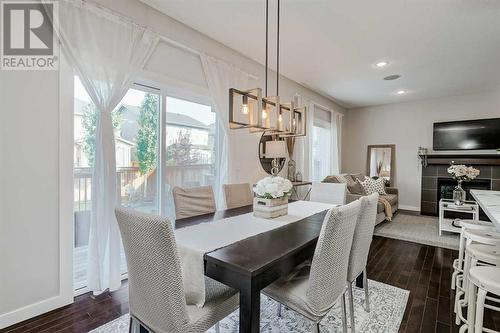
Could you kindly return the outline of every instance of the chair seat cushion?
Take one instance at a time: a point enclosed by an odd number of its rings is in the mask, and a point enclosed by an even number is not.
[[[485,290],[496,295],[500,295],[500,281],[498,277],[500,276],[500,267],[477,266],[472,268],[471,268],[469,272],[470,276],[470,280],[476,285]]]
[[[217,322],[221,320],[238,308],[239,304],[239,296],[238,291],[207,277],[205,277],[206,297],[204,306],[200,308],[195,305],[186,305],[188,316],[190,321],[189,326],[189,332],[204,332],[210,328],[214,322]]]
[[[307,301],[307,293],[309,282],[310,264],[303,264],[295,269],[293,272],[286,277],[278,280],[264,289],[263,292],[267,296],[316,322],[320,321],[321,319],[327,312],[319,314],[314,312],[310,307]]]

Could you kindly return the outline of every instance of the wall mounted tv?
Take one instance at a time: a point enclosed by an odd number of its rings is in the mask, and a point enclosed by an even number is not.
[[[433,150],[487,150],[500,148],[500,118],[493,118],[491,119],[485,119],[461,121],[441,122],[433,124]]]

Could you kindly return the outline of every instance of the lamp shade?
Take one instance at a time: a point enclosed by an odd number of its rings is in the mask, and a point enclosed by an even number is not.
[[[285,141],[281,140],[277,141],[267,141],[266,144],[265,157],[268,158],[285,158],[286,156],[286,145]]]

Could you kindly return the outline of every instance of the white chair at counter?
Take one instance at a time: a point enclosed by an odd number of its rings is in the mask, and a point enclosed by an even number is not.
[[[472,308],[474,303],[476,303],[472,314],[470,318],[470,325],[474,327],[474,331],[469,328],[468,332],[473,332],[480,333],[484,332],[495,333],[500,333],[499,331],[496,331],[483,327],[484,308],[500,312],[500,307],[494,305],[490,303],[500,304],[500,267],[484,267],[478,266],[471,269],[469,273],[469,302]],[[488,299],[490,304],[486,304],[486,299]],[[462,333],[466,329],[461,329]],[[492,297],[492,293],[495,297]]]

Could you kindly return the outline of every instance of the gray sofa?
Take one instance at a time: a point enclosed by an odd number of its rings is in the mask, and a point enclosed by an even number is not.
[[[392,213],[395,214],[398,209],[398,202],[399,200],[398,189],[394,187],[386,187],[385,189],[387,194],[382,196],[388,200],[391,205]],[[343,174],[338,176],[329,176],[324,179],[323,182],[333,182],[337,183],[344,182],[343,178],[349,182],[351,180],[355,182],[356,179],[363,179],[365,175],[357,174]],[[377,210],[376,225],[386,220],[386,215],[384,209],[384,205],[379,202],[377,206]],[[365,194],[351,193],[351,191],[356,191],[350,186],[348,186],[346,202],[349,203],[358,199]]]

